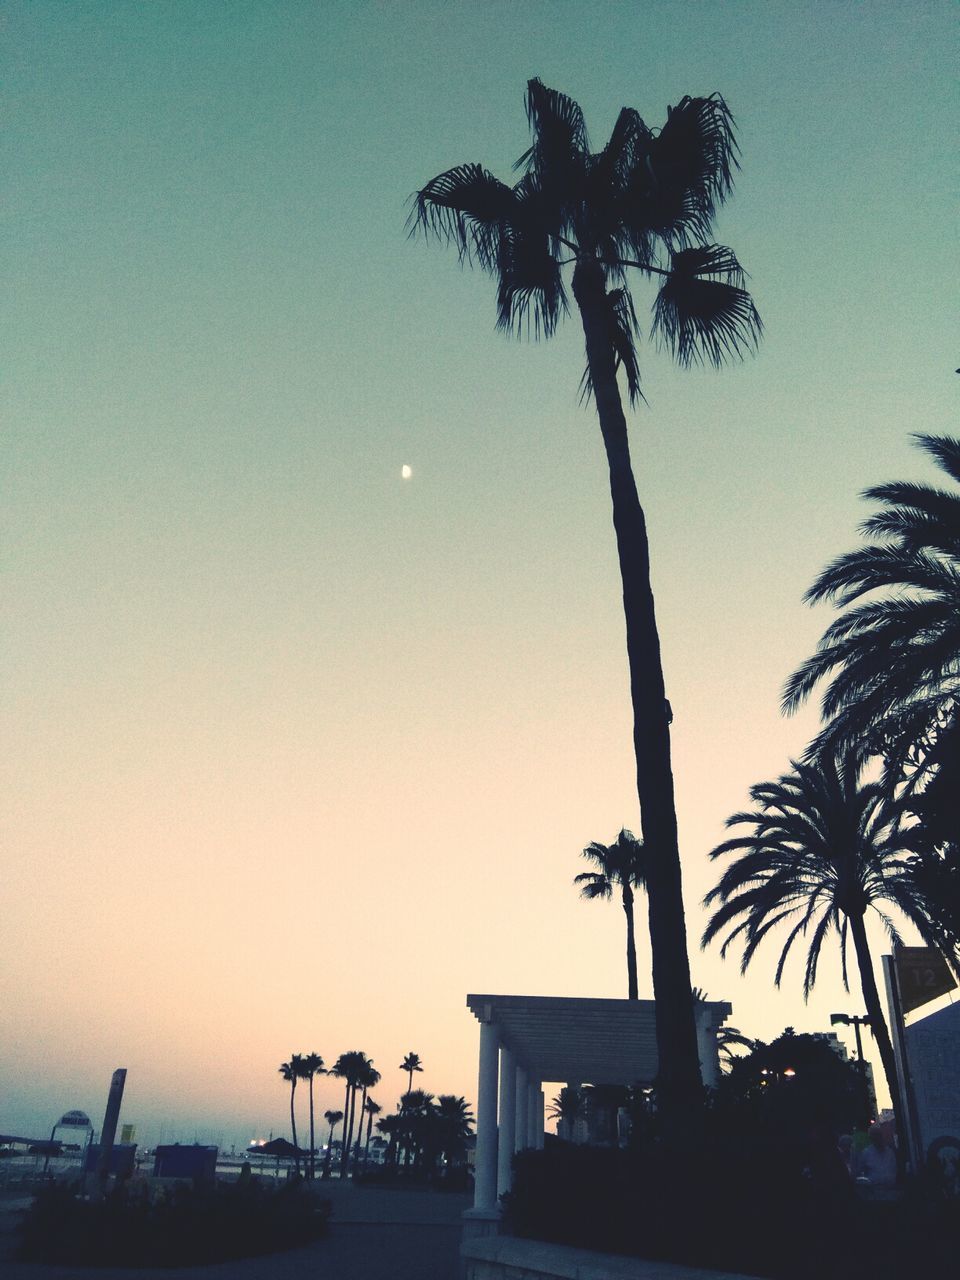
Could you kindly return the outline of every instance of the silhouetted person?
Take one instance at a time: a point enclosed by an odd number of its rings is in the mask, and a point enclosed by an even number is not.
[[[895,1150],[889,1145],[883,1128],[879,1125],[872,1125],[868,1131],[869,1142],[860,1155],[858,1167],[858,1178],[876,1189],[891,1189],[896,1186],[897,1174],[897,1162]]]
[[[806,1148],[806,1162],[803,1172],[819,1191],[827,1192],[831,1195],[849,1190],[851,1186],[850,1173],[842,1157],[837,1143],[828,1125],[821,1121],[813,1122],[808,1134]]]

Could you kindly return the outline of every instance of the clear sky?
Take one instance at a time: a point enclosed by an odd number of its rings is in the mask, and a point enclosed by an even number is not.
[[[944,1],[733,0],[338,3],[333,0],[8,0],[3,5],[3,227],[4,859],[0,973],[0,1130],[42,1132],[70,1106],[100,1119],[112,1068],[129,1068],[124,1114],[146,1139],[284,1132],[287,1095],[276,1068],[292,1051],[365,1049],[385,1075],[377,1098],[392,1109],[408,1050],[425,1060],[424,1088],[476,1097],[476,1032],[466,993],[625,995],[622,912],[578,899],[571,883],[583,845],[637,824],[622,617],[603,454],[593,409],[578,406],[583,341],[573,320],[549,345],[513,343],[494,332],[494,286],[447,251],[404,238],[409,195],[442,168],[478,159],[505,177],[527,142],[523,88],[533,74],[579,100],[598,146],[625,104],[656,126],[681,96],[721,91],[738,119],[743,169],[717,231],[745,263],[767,333],[758,357],[725,372],[679,372],[650,345],[641,354],[648,405],[631,418],[636,469],[649,524],[669,694],[694,982],[734,1004],[734,1024],[756,1036],[827,1028],[832,1010],[856,1010],[831,959],[805,1008],[796,964],[775,993],[772,948],[747,974],[696,947],[716,869],[705,858],[752,783],[779,774],[809,738],[816,717],[779,718],[779,687],[827,621],[800,599],[823,562],[854,544],[865,484],[931,474],[908,434],[955,429],[952,144],[956,131],[954,6]],[[641,995],[649,992],[649,948],[641,941]],[[320,1086],[321,1110],[340,1097],[333,1084]]]

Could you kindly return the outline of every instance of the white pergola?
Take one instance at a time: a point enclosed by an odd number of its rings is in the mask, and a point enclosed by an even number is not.
[[[542,1147],[544,1135],[544,1081],[600,1085],[652,1085],[658,1069],[653,1000],[596,999],[470,994],[466,1004],[480,1023],[479,1071],[474,1205],[469,1217],[492,1220],[497,1217],[499,1196],[510,1190],[512,1155],[518,1150]],[[714,1086],[720,1077],[715,1033],[732,1011],[729,1003],[696,1001],[694,1006],[703,1083]]]

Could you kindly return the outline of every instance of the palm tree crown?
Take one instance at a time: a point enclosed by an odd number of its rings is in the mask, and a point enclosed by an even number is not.
[[[463,260],[475,262],[498,281],[497,324],[502,330],[551,335],[569,308],[562,268],[568,263],[593,267],[614,289],[605,297],[609,335],[633,401],[641,393],[636,347],[638,324],[626,278],[627,267],[662,281],[653,309],[653,330],[684,365],[699,360],[716,364],[755,345],[763,328],[753,303],[743,287],[743,272],[732,251],[709,242],[715,212],[731,190],[737,152],[732,116],[720,95],[682,98],[660,129],[650,129],[634,109],[622,109],[606,147],[591,153],[581,108],[570,98],[532,79],[527,86],[526,109],[534,140],[515,166],[523,175],[509,187],[478,163],[462,164],[433,178],[416,196],[412,227],[454,242]]]
[[[399,1069],[408,1073],[408,1092],[412,1091],[412,1081],[414,1073],[423,1073],[423,1067],[422,1062],[418,1054],[414,1052],[409,1052],[405,1057],[400,1065]]]
[[[716,908],[703,934],[703,946],[724,933],[722,955],[736,941],[742,942],[741,972],[747,968],[763,939],[780,923],[790,925],[775,971],[775,984],[780,985],[788,955],[798,938],[808,940],[803,986],[805,1000],[814,986],[823,943],[832,931],[838,936],[844,985],[848,986],[847,957],[848,937],[853,941],[865,1003],[893,1097],[898,1095],[892,1049],[873,972],[863,917],[870,908],[880,916],[892,941],[898,940],[896,925],[884,909],[889,903],[903,913],[928,941],[935,940],[926,908],[913,880],[896,807],[882,785],[860,783],[858,765],[851,756],[824,755],[811,763],[794,763],[791,774],[751,788],[754,809],[732,815],[726,825],[749,828],[713,849],[711,858],[736,855],[703,903]]]
[[[574,878],[574,883],[580,887],[581,897],[588,899],[610,899],[615,889],[619,890],[623,909],[626,915],[627,941],[628,999],[638,999],[638,985],[633,913],[634,889],[645,887],[646,879],[646,864],[643,845],[629,830],[622,829],[616,840],[609,846],[594,841],[582,850],[582,855],[598,869],[581,873]]]
[[[960,693],[960,493],[923,484],[894,482],[868,488],[863,496],[882,505],[862,526],[871,544],[840,556],[824,569],[807,593],[809,602],[833,600],[842,611],[822,637],[817,652],[792,675],[784,691],[784,710],[793,711],[822,680],[827,682],[822,704],[823,717],[831,721],[820,738],[831,743],[860,744],[861,754],[894,754],[897,764],[909,766],[910,747],[920,747],[919,765],[944,734],[955,734]],[[916,440],[956,484],[960,482],[960,439],[919,435]]]

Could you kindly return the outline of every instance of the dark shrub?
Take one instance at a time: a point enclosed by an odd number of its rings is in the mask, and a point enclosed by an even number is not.
[[[658,1146],[632,1151],[567,1146],[521,1154],[515,1161],[514,1189],[505,1199],[508,1227],[513,1233],[575,1246],[785,1280],[893,1280],[949,1274],[960,1249],[960,1218],[956,1204],[929,1199],[919,1187],[899,1203],[861,1202],[850,1185],[834,1178],[833,1170],[807,1161],[808,1152],[755,1138],[736,1143],[708,1140],[682,1150]]]
[[[256,1182],[198,1188],[183,1184],[166,1190],[152,1203],[145,1187],[128,1192],[121,1188],[100,1202],[81,1201],[70,1187],[58,1184],[39,1193],[21,1226],[20,1259],[88,1266],[184,1266],[265,1254],[307,1243],[325,1234],[331,1203],[317,1200],[301,1187],[293,1184],[268,1192]]]

